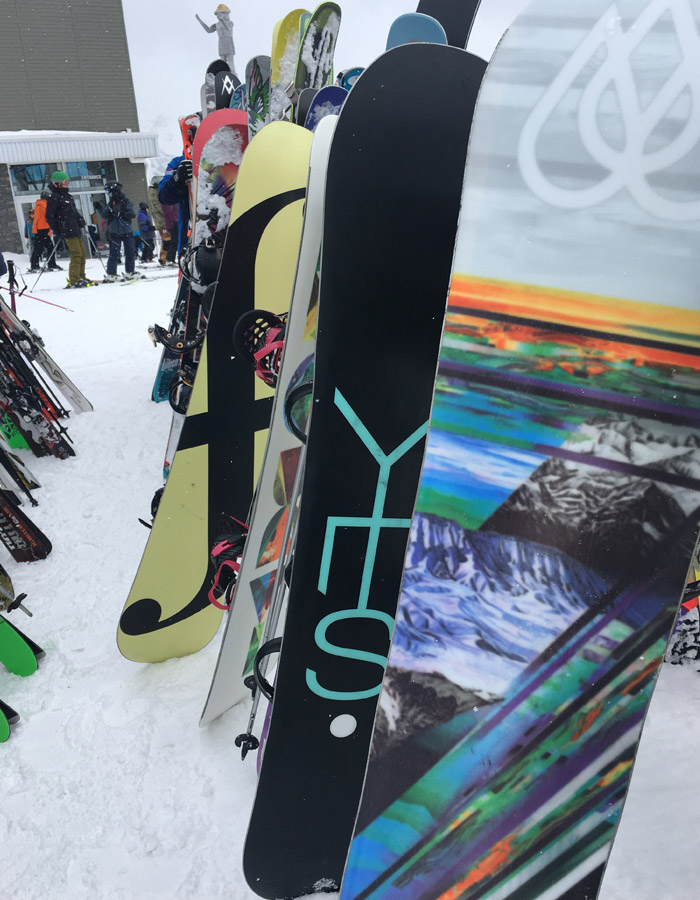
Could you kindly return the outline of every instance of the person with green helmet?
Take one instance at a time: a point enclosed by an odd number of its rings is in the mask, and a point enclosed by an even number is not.
[[[76,208],[75,201],[68,191],[69,177],[65,171],[59,170],[51,175],[50,194],[46,206],[46,219],[50,227],[56,235],[64,239],[70,253],[67,288],[87,287],[94,284],[86,278],[85,265],[87,253],[81,232],[86,222]]]

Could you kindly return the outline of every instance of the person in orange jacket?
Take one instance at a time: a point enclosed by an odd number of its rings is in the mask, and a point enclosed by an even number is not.
[[[48,191],[44,191],[35,205],[32,230],[35,238],[30,263],[30,272],[39,271],[41,257],[44,249],[47,253],[49,261],[47,268],[51,270],[61,270],[55,260],[54,245],[51,239],[51,230],[46,217],[46,209],[47,201],[50,195]]]

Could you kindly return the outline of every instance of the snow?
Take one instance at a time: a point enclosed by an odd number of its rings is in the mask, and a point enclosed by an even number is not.
[[[256,781],[254,756],[242,763],[233,741],[245,728],[247,707],[235,709],[204,730],[197,725],[215,663],[219,637],[199,654],[157,665],[134,664],[120,657],[115,640],[117,622],[148,535],[136,517],[148,518],[151,496],[158,485],[170,423],[169,407],[149,400],[159,354],[147,337],[148,324],[166,323],[177,281],[152,268],[148,280],[126,286],[106,285],[80,291],[63,291],[63,273],[46,273],[31,294],[75,309],[73,313],[22,298],[18,310],[41,333],[51,354],[94,404],[95,412],[70,417],[69,427],[78,455],[70,461],[25,457],[44,487],[36,493],[41,505],[29,513],[54,543],[53,553],[46,561],[18,565],[0,548],[0,561],[11,574],[18,592],[27,591],[32,620],[13,613],[14,621],[47,650],[38,672],[25,680],[0,671],[0,696],[23,716],[8,742],[0,746],[2,769],[0,836],[4,863],[3,896],[17,900],[253,900],[241,872],[241,854]],[[626,810],[599,900],[690,900],[697,895],[697,858],[692,842],[700,824],[700,774],[695,759],[700,740],[700,676],[693,668],[665,665],[650,709]],[[101,278],[100,262],[90,261],[87,274]],[[8,254],[26,271],[28,259]]]

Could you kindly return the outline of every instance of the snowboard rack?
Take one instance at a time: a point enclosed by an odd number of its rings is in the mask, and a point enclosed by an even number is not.
[[[237,356],[250,359],[256,374],[264,383],[271,387],[276,387],[285,338],[287,314],[278,315],[262,310],[250,310],[242,315],[237,321],[233,330],[233,344]]]

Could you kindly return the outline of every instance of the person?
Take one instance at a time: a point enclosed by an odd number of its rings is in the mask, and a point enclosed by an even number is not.
[[[165,264],[169,266],[176,266],[177,249],[179,230],[179,205],[169,205],[163,204],[158,201],[164,218],[166,239],[164,244],[165,252]]]
[[[109,255],[104,282],[118,281],[117,266],[120,259],[122,244],[124,248],[125,267],[127,279],[135,278],[135,252],[131,220],[135,217],[135,213],[132,201],[123,194],[121,182],[114,181],[107,184],[106,189],[109,198],[105,206],[101,211],[103,222],[103,227],[109,242]]]
[[[188,235],[190,214],[189,181],[192,177],[192,161],[181,155],[171,160],[163,177],[160,182],[158,196],[160,201],[163,205],[174,204],[178,205],[179,212],[178,216],[179,232],[177,245],[179,257],[186,248]]]
[[[230,10],[225,4],[219,4],[214,12],[217,19],[217,23],[213,25],[207,25],[196,13],[196,19],[207,33],[217,32],[219,57],[227,63],[232,74],[235,75],[234,60],[235,49],[233,39],[233,24],[230,19]]]
[[[158,198],[158,188],[159,180],[158,176],[153,176],[147,189],[148,199],[148,208],[155,228],[159,233],[161,240],[161,244],[159,258],[159,262],[161,266],[165,265],[167,257],[167,243],[170,237],[165,226],[163,211]]]
[[[88,280],[85,273],[85,265],[87,253],[80,231],[85,225],[85,221],[77,210],[74,199],[68,191],[69,177],[65,171],[57,170],[51,175],[50,194],[46,207],[46,219],[51,230],[58,236],[64,239],[70,253],[70,258],[67,283],[67,288],[80,288],[90,286],[95,283]]]
[[[51,230],[46,217],[46,209],[48,200],[51,192],[45,189],[35,204],[32,229],[34,236],[34,246],[30,262],[30,272],[41,271],[41,258],[44,250],[47,254],[48,262],[47,268],[50,271],[61,270],[55,259],[55,250],[51,235]]]
[[[143,247],[141,258],[143,262],[152,262],[155,243],[155,228],[149,214],[149,204],[144,201],[139,202],[139,211],[137,217],[139,227],[139,231]]]

